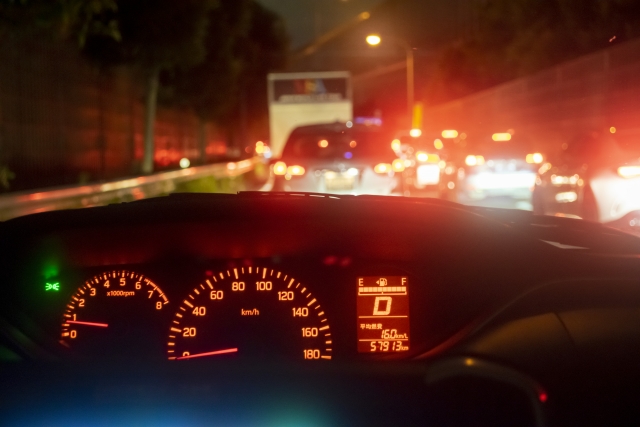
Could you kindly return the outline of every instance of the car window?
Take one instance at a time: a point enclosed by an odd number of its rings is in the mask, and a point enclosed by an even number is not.
[[[294,132],[288,140],[283,153],[283,158],[293,158],[309,160],[319,160],[323,159],[330,160],[338,159],[345,160],[380,160],[391,161],[394,156],[391,146],[391,138],[382,132],[370,131],[348,132],[318,132]]]

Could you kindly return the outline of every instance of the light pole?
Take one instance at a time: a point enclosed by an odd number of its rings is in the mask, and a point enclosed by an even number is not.
[[[388,38],[404,49],[405,49],[406,55],[406,67],[407,89],[407,112],[410,118],[412,117],[414,104],[414,55],[412,47],[404,40],[393,37]],[[371,46],[378,46],[382,41],[382,37],[376,34],[371,34],[366,37],[366,42]]]

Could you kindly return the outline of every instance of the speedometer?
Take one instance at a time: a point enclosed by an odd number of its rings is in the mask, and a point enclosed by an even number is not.
[[[304,284],[284,272],[272,268],[247,266],[228,270],[214,274],[194,289],[182,302],[174,316],[170,328],[167,350],[169,360],[180,360],[207,357],[226,357],[276,359],[329,360],[332,354],[332,342],[331,331],[327,317],[320,303]]]

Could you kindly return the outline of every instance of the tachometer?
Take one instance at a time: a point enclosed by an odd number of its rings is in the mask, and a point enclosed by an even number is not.
[[[241,357],[265,359],[300,359],[304,360],[331,359],[332,351],[332,336],[326,314],[318,301],[304,284],[287,274],[272,268],[251,266],[230,269],[214,275],[195,288],[183,301],[175,314],[170,328],[167,351],[169,359],[190,359],[204,357]]]
[[[153,333],[163,326],[157,319],[165,312],[169,299],[155,283],[141,274],[124,270],[117,270],[100,274],[85,282],[75,293],[67,305],[63,318],[60,343],[79,353],[94,356],[103,356],[110,355],[118,349],[129,348],[138,351],[147,351],[151,354],[158,351],[157,344],[159,337]]]

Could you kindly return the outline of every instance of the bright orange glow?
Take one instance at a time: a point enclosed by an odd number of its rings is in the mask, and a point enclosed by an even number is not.
[[[626,178],[635,178],[640,177],[640,166],[622,166],[618,168],[618,173],[621,177]]]
[[[354,140],[350,142],[349,145],[352,149],[353,148],[357,146],[357,142]]]
[[[381,38],[380,36],[375,34],[371,34],[366,37],[366,41],[369,45],[374,46],[376,46],[380,44],[381,42]]]
[[[456,138],[458,135],[458,131],[456,130],[443,130],[441,134],[443,138],[450,138],[448,139]]]
[[[410,132],[409,131],[411,137],[416,138],[420,137],[422,134],[422,133],[421,129],[415,128],[413,129],[411,129]]]
[[[549,163],[545,163],[539,168],[538,173],[541,175],[545,173],[551,169],[552,167],[553,166]]]
[[[405,167],[404,162],[402,159],[395,159],[392,164],[392,169],[396,172],[400,172],[404,171]]]
[[[396,152],[400,150],[401,146],[401,141],[398,139],[394,139],[391,144],[391,148]]]
[[[430,154],[421,151],[416,153],[416,158],[419,162],[428,163],[439,163],[440,161],[440,156],[436,154]]]
[[[481,165],[485,163],[485,160],[483,156],[480,156],[468,155],[465,160],[465,162],[468,166],[472,166]]]
[[[532,164],[540,164],[544,161],[543,156],[541,153],[533,153],[531,154],[527,154],[526,158],[526,162]]]
[[[473,366],[474,364],[474,360],[470,358],[466,358],[468,359],[465,359],[465,365],[469,366]]]
[[[274,174],[279,175],[285,175],[287,172],[287,166],[285,162],[279,161],[274,164],[273,168]]]
[[[610,127],[610,133],[614,134],[614,132],[615,134],[617,129],[614,127]]]
[[[374,171],[379,174],[385,174],[389,173],[392,169],[392,167],[390,164],[386,163],[379,163],[374,167]]]
[[[301,166],[297,165],[292,165],[294,166],[289,166],[287,169],[288,174],[294,176],[301,176],[305,174],[305,168]]]
[[[574,185],[578,183],[581,177],[577,174],[571,176],[557,175],[553,174],[552,176],[551,174],[550,180],[552,184],[557,186],[564,185]]]
[[[499,142],[510,141],[511,139],[511,134],[509,133],[496,133],[492,135],[492,139],[495,141]]]
[[[444,146],[443,142],[439,139],[435,139],[434,142],[434,146],[437,150],[441,150]]]
[[[265,145],[263,141],[257,141],[256,143],[256,147],[260,146],[264,146]]]
[[[318,142],[318,146],[322,148],[324,148],[328,147],[329,144],[327,140],[322,140]]]
[[[265,148],[267,148],[263,145],[256,145],[255,150],[256,153],[259,154],[263,154],[265,152]]]

